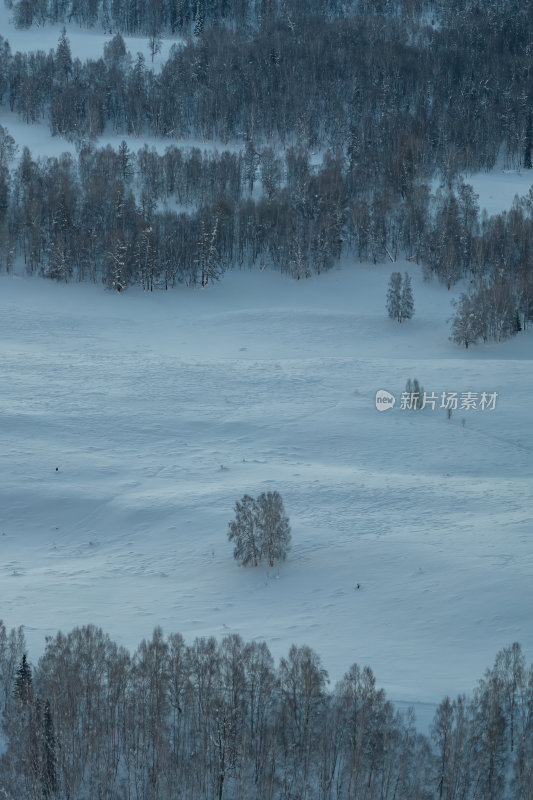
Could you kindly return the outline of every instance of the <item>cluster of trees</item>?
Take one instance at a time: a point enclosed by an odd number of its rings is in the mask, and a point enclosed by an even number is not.
[[[244,566],[250,565],[257,566],[264,558],[271,567],[275,562],[284,560],[291,545],[291,534],[289,520],[285,512],[284,505],[279,492],[274,491],[260,494],[257,499],[246,494],[235,505],[235,518],[229,523],[228,538],[234,545],[234,558]]]
[[[530,102],[530,45],[527,31],[533,23],[533,7],[513,1],[473,4],[396,0],[355,4],[234,0],[143,3],[20,0],[12,9],[27,20],[73,19],[85,25],[104,22],[115,31],[180,31],[187,35],[182,45],[174,48],[159,73],[147,68],[142,54],[132,60],[119,32],[105,46],[102,59],[83,62],[73,57],[64,33],[55,51],[12,54],[7,41],[0,40],[0,99],[30,124],[47,116],[53,133],[74,138],[79,144],[78,163],[66,157],[35,162],[26,150],[16,170],[10,169],[14,143],[0,133],[0,267],[9,268],[19,252],[30,270],[60,280],[99,280],[120,292],[133,282],[150,289],[183,283],[204,285],[230,266],[269,266],[300,278],[329,269],[343,253],[373,263],[402,256],[423,264],[427,275],[436,275],[448,288],[465,276],[474,282],[456,310],[451,338],[464,343],[503,338],[525,328],[533,317],[533,199],[517,205],[507,214],[480,218],[476,195],[457,176],[460,170],[489,169],[502,151],[507,163],[530,168],[533,137]],[[87,141],[111,129],[141,136],[235,138],[242,151],[208,155],[171,146],[162,155],[146,147],[134,157],[126,148],[98,150]],[[438,173],[443,186],[432,200],[427,181]],[[320,148],[324,154],[321,166],[313,162],[313,151]]]
[[[242,28],[251,31],[256,31],[281,19],[297,22],[304,14],[310,14],[323,18],[339,18],[345,13],[345,5],[339,0],[328,0],[327,4],[311,0],[303,4],[295,0],[284,0],[283,4],[274,0],[216,0],[137,0],[88,0],[84,2],[77,0],[27,0],[7,0],[6,4],[13,9],[13,18],[18,28],[26,28],[35,23],[40,24],[73,21],[80,25],[89,27],[100,24],[108,31],[117,29],[128,34],[138,33],[153,34],[178,32],[199,35],[208,27]],[[362,7],[363,14],[369,10]]]
[[[471,254],[468,271],[459,273],[460,277],[471,277],[470,290],[461,294],[459,300],[454,302],[455,313],[452,319],[451,338],[454,342],[468,346],[479,341],[500,341],[526,329],[533,318],[533,191],[528,196],[514,203],[510,211],[488,218],[484,215],[481,222],[476,221],[473,235],[466,241]]]
[[[164,637],[160,627],[131,654],[117,645],[97,627],[88,626],[48,638],[42,658],[32,667],[23,651],[13,672],[11,650],[2,645],[19,639],[19,631],[8,635],[0,622],[0,687],[2,691],[4,751],[0,760],[0,791],[6,800],[126,798],[130,800],[221,800],[241,797],[250,800],[341,800],[358,797],[368,800],[457,800],[525,800],[533,794],[533,669],[527,666],[518,643],[504,649],[479,683],[472,697],[445,698],[437,709],[429,738],[416,731],[412,713],[399,713],[376,685],[371,669],[353,664],[333,690],[328,690],[328,675],[318,654],[306,646],[292,646],[277,668],[266,644],[231,635],[222,640],[198,639],[188,645],[179,633]]]
[[[412,380],[409,378],[406,383],[405,391],[402,395],[402,405],[404,402],[406,408],[410,410],[419,410],[423,408],[424,404],[424,389],[420,385],[417,379]]]
[[[309,150],[296,146],[278,154],[270,147],[256,149],[251,143],[240,152],[203,152],[196,148],[185,150],[170,144],[162,155],[145,146],[134,155],[125,142],[116,150],[84,144],[75,160],[71,155],[34,160],[26,147],[15,167],[16,143],[0,125],[0,268],[10,269],[18,253],[23,256],[28,271],[62,281],[102,281],[119,292],[134,283],[147,289],[172,287],[178,283],[205,285],[231,266],[269,266],[299,278],[328,270],[344,252],[364,261],[394,260],[401,255],[422,261],[427,276],[434,275],[449,287],[462,278],[470,277],[473,289],[459,301],[452,327],[452,339],[461,343],[502,339],[526,328],[533,317],[533,193],[513,205],[511,211],[489,218],[480,214],[473,188],[460,182],[431,196],[425,183],[417,186],[403,198],[387,196],[353,181],[348,158],[341,152],[327,151],[321,164],[313,167]],[[413,303],[409,277],[394,272],[386,304],[390,316],[401,321],[413,315]]]
[[[208,27],[244,30],[253,33],[283,22],[294,27],[309,15],[324,22],[343,18],[347,12],[356,14],[362,18],[378,18],[393,15],[411,24],[422,16],[433,24],[437,21],[444,26],[452,26],[461,13],[471,14],[479,9],[456,2],[447,3],[443,0],[359,0],[347,6],[342,0],[307,0],[303,2],[297,0],[196,0],[74,0],[5,0],[6,6],[12,10],[15,24],[21,29],[36,24],[74,22],[83,27],[102,25],[105,31],[119,30],[126,34],[141,33],[148,34],[175,33],[201,35]],[[495,2],[485,4],[493,15],[502,7]],[[489,29],[497,29],[497,23],[491,18]],[[515,10],[519,5],[515,2],[510,4]]]
[[[426,277],[434,276],[449,288],[463,278],[470,279],[470,288],[454,304],[455,313],[452,319],[451,338],[454,342],[468,346],[479,341],[500,341],[526,329],[533,318],[533,190],[523,199],[516,198],[511,210],[490,217],[484,212],[480,217],[477,199],[471,186],[458,183],[448,189],[437,191],[424,237],[421,258]]]
[[[462,278],[471,277],[472,291],[459,302],[451,336],[461,343],[504,338],[526,328],[533,316],[533,194],[516,203],[510,211],[490,218],[481,215],[472,187],[459,182],[431,197],[426,184],[419,184],[403,198],[354,182],[349,160],[341,151],[326,151],[320,165],[312,165],[310,151],[299,145],[277,154],[272,147],[256,148],[250,142],[241,152],[206,152],[169,145],[161,155],[146,145],[134,155],[124,141],[117,150],[84,144],[76,160],[70,155],[34,160],[26,147],[16,163],[16,142],[0,125],[0,268],[10,269],[17,254],[23,257],[28,271],[62,281],[102,281],[119,292],[134,283],[147,289],[171,287],[179,283],[204,285],[230,267],[268,266],[300,278],[329,269],[344,252],[362,261],[394,260],[401,255],[422,261],[427,277],[434,275],[449,287]],[[394,272],[386,304],[391,317],[400,320],[412,317],[413,303],[409,277]]]
[[[283,163],[268,149],[260,154],[264,180],[264,193],[257,201],[242,192],[251,183],[245,155],[199,156],[197,149],[186,155],[173,146],[161,157],[144,147],[134,159],[124,144],[116,153],[110,147],[97,151],[88,146],[81,149],[77,163],[70,154],[35,161],[25,147],[15,170],[0,162],[0,238],[2,258],[0,265],[9,270],[17,254],[22,256],[29,274],[36,272],[57,280],[102,281],[119,291],[134,283],[150,290],[155,287],[168,288],[179,282],[204,285],[230,266],[268,265],[299,278],[329,269],[341,252],[342,215],[339,210],[344,187],[338,166],[327,160],[316,174],[311,171],[305,157],[297,151],[288,150],[285,161],[287,176],[283,188],[277,191],[279,180],[271,172]],[[168,207],[168,199],[194,204],[190,210],[178,212]],[[295,202],[299,180],[305,181],[306,192],[301,202]],[[211,203],[202,202],[210,186]]]
[[[512,281],[507,277],[503,275],[490,281],[482,281],[468,293],[462,293],[459,299],[452,302],[456,312],[452,319],[451,332],[451,340],[468,348],[470,344],[492,340],[497,342],[514,335],[522,330],[519,310],[517,308],[517,300]],[[530,318],[526,313],[525,320]]]
[[[406,271],[402,280],[401,272],[395,272],[391,274],[387,295],[387,301],[386,305],[389,317],[401,323],[403,320],[412,318],[414,314],[414,305],[410,275]]]

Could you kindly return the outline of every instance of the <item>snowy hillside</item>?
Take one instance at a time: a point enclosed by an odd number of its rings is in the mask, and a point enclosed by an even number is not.
[[[239,632],[245,640],[265,640],[276,659],[286,654],[291,643],[310,645],[319,653],[333,683],[355,662],[372,667],[377,681],[398,704],[416,703],[425,721],[442,695],[470,692],[499,649],[519,640],[527,660],[533,659],[531,508],[533,434],[531,424],[533,332],[522,332],[509,341],[463,349],[449,343],[450,300],[470,287],[468,279],[449,292],[435,281],[426,283],[413,263],[363,266],[344,260],[342,267],[301,282],[265,271],[226,274],[214,287],[147,294],[134,287],[117,296],[95,285],[69,285],[0,273],[0,544],[1,616],[8,627],[24,625],[32,659],[37,661],[47,635],[88,623],[99,625],[117,641],[133,649],[158,624],[187,638]],[[281,493],[292,524],[293,550],[281,568],[238,568],[226,532],[237,499],[275,489]],[[122,121],[109,117],[94,145],[118,147],[124,139],[134,153],[146,142],[162,154],[169,144],[246,151],[230,124],[226,144],[213,140],[211,124],[194,122],[190,140],[177,140],[173,123],[168,138],[128,135]],[[532,170],[506,170],[501,158],[495,171],[463,176],[479,196],[479,207],[494,215],[531,191]],[[51,135],[46,103],[31,126],[4,100],[0,124],[35,157],[78,153],[81,143]],[[10,11],[0,2],[0,31],[14,53],[56,49],[62,24],[16,30]],[[385,300],[390,273],[400,268],[413,274],[415,317],[401,326],[387,318]],[[73,59],[100,58],[113,33],[66,26]],[[455,410],[449,419],[439,398],[451,392],[497,395],[495,409]],[[142,51],[148,72],[159,71],[180,37],[163,37],[162,50],[151,62],[147,38],[124,36],[132,60]],[[403,411],[399,399],[409,378],[437,397],[435,410]],[[381,388],[397,396],[394,409],[377,412],[374,395]],[[310,164],[318,169],[329,144],[323,141],[309,149]],[[287,126],[283,143],[299,142],[300,129]],[[433,123],[438,130],[455,105],[447,97],[445,113]],[[389,135],[383,135],[387,158],[396,159]],[[264,187],[259,176],[249,196],[258,199]],[[523,163],[522,142],[508,163]],[[296,99],[308,98],[298,73]],[[354,105],[354,120],[359,124],[363,112]]]
[[[498,649],[518,639],[529,661],[533,655],[531,515],[531,333],[522,333],[511,341],[463,350],[448,342],[449,293],[435,283],[424,283],[413,265],[416,318],[400,326],[388,319],[383,308],[391,264],[371,268],[352,265],[300,283],[271,273],[229,274],[215,287],[147,295],[133,288],[118,297],[93,286],[60,284],[0,275],[0,323],[2,394],[0,413],[0,533],[3,618],[8,626],[25,625],[33,659],[41,652],[46,634],[92,621],[131,648],[157,624],[187,637],[238,632],[246,639],[265,639],[277,658],[294,642],[316,648],[334,681],[355,661],[370,665],[392,699],[437,702],[445,693],[469,692]],[[280,569],[239,569],[225,534],[237,498],[275,488],[280,491],[293,527],[293,552]],[[417,378],[427,392],[499,392],[495,410],[413,412],[400,410],[399,397],[408,378]],[[378,414],[373,397],[381,387],[397,394],[395,409]]]

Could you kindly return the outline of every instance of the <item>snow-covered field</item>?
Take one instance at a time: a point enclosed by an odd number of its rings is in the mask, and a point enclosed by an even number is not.
[[[501,158],[492,171],[461,174],[463,182],[471,185],[478,196],[479,207],[481,212],[485,210],[489,216],[511,209],[516,196],[520,199],[528,196],[530,191],[533,187],[533,170],[504,168]],[[431,193],[435,193],[441,185],[439,179],[435,178],[430,184]]]
[[[34,659],[43,648],[45,634],[91,622],[132,648],[158,624],[188,637],[238,632],[246,639],[265,639],[277,658],[294,642],[315,647],[334,681],[355,661],[370,665],[392,699],[428,702],[471,689],[499,648],[519,640],[529,661],[533,657],[532,435],[532,332],[522,333],[512,341],[463,350],[447,341],[450,294],[435,283],[424,283],[413,265],[416,317],[401,327],[387,318],[383,305],[391,266],[350,265],[300,283],[268,272],[227,274],[220,284],[204,290],[181,289],[149,295],[134,289],[115,296],[96,286],[62,284],[0,275],[0,535],[1,615],[8,626],[24,624]],[[281,492],[293,527],[293,552],[279,569],[237,567],[225,532],[237,498],[275,488]],[[409,377],[418,378],[427,392],[499,392],[495,411],[456,411],[448,421],[444,410],[377,412],[373,396],[380,387],[399,395]]]
[[[533,172],[529,170],[498,169],[491,172],[476,173],[472,175],[466,175],[463,181],[472,185],[475,192],[480,196],[480,210],[485,209],[489,216],[510,209],[516,196],[520,198],[528,195],[533,184]]]
[[[443,695],[470,691],[499,648],[520,640],[529,661],[533,658],[532,452],[533,332],[523,333],[511,341],[463,350],[448,342],[451,293],[434,283],[424,283],[414,265],[359,266],[348,263],[326,275],[298,282],[270,273],[233,273],[205,291],[184,289],[147,295],[133,288],[116,297],[95,286],[62,285],[0,274],[0,615],[9,627],[24,624],[33,660],[39,656],[47,634],[92,622],[131,649],[158,624],[188,637],[238,632],[246,639],[265,639],[277,658],[294,642],[316,648],[334,682],[354,661],[371,666],[392,699],[416,703],[424,718]],[[236,499],[273,488],[280,490],[293,527],[293,552],[281,568],[242,569],[235,565],[226,533]],[[456,411],[449,420],[444,410],[376,412],[374,397],[379,388],[400,394],[408,378],[418,378],[427,392],[499,392],[495,410]],[[528,194],[533,174],[500,170],[467,177],[490,214],[510,207],[514,197]],[[414,274],[415,320],[399,326],[388,319],[383,306],[391,270],[405,267]],[[46,122],[30,127],[2,108],[0,123],[36,156],[75,151],[75,145],[51,136]],[[61,26],[17,32],[0,4],[0,29],[14,50],[55,49]],[[111,36],[67,27],[74,57],[98,57]],[[151,67],[146,39],[128,39],[131,54],[142,51]],[[172,43],[167,40],[153,67],[158,70]],[[123,136],[105,136],[98,143],[118,145]],[[148,140],[162,152],[171,140]],[[137,150],[145,141],[129,138],[130,149]]]

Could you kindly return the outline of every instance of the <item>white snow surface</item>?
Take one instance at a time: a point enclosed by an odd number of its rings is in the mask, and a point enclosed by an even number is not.
[[[24,625],[33,661],[43,651],[45,635],[92,622],[132,649],[158,625],[193,638],[237,632],[245,639],[265,640],[277,659],[293,644],[308,644],[319,653],[333,683],[355,662],[370,665],[393,700],[433,704],[446,694],[469,693],[499,648],[520,640],[530,662],[533,655],[532,432],[532,332],[522,333],[509,342],[461,349],[448,342],[451,291],[423,281],[415,265],[345,266],[302,282],[265,271],[228,273],[217,286],[149,294],[133,288],[118,296],[92,285],[59,285],[39,279],[0,275],[0,615],[8,626]],[[286,562],[275,569],[238,567],[226,531],[238,498],[279,489],[292,523],[293,548]],[[444,410],[378,412],[373,401],[378,388],[400,395],[408,378],[418,378],[427,392],[499,392],[495,411],[456,411],[449,421]],[[414,275],[415,319],[400,325],[388,319],[383,306],[390,272],[406,268]]]
[[[76,161],[78,156],[79,145],[60,136],[52,136],[48,123],[44,120],[31,124],[27,124],[19,118],[18,114],[10,111],[5,107],[0,107],[0,123],[15,140],[18,148],[16,154],[17,159],[21,157],[24,145],[28,147],[33,158],[59,157],[64,153],[70,153]],[[197,148],[203,151],[214,152],[229,151],[235,153],[243,148],[236,142],[223,143],[212,140],[188,139],[137,136],[109,131],[93,141],[96,148],[102,148],[110,145],[117,151],[122,141],[126,141],[130,150],[136,154],[146,144],[150,149],[154,148],[161,156],[168,147],[174,146],[179,147],[187,151],[193,148]]]
[[[510,210],[516,198],[520,199],[525,198],[533,187],[533,170],[504,168],[500,159],[493,170],[473,173],[465,173],[461,175],[461,181],[472,186],[474,191],[478,196],[478,200],[480,212],[486,211],[489,217]],[[442,183],[437,177],[430,182],[430,191],[434,194],[442,187]]]
[[[479,195],[480,210],[485,209],[489,216],[511,209],[515,197],[521,198],[528,195],[533,183],[533,170],[517,170],[497,168],[490,172],[481,172],[464,176],[464,182],[473,186],[474,191]]]

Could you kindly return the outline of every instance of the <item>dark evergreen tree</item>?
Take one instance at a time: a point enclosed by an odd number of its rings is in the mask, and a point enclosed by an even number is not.
[[[122,140],[118,149],[118,155],[120,167],[120,176],[124,184],[127,185],[131,182],[134,172],[133,167],[133,156],[125,140]]]
[[[395,272],[391,274],[387,294],[387,301],[386,305],[389,317],[398,321],[401,322],[402,316],[402,277],[400,272]]]
[[[71,74],[73,68],[71,50],[69,41],[66,35],[66,30],[64,27],[60,36],[55,55],[56,75],[60,81],[67,81]]]
[[[401,292],[400,311],[400,321],[413,318],[414,313],[414,304],[411,283],[411,276],[405,271]]]
[[[33,689],[32,672],[31,667],[27,660],[27,655],[23,654],[21,663],[16,674],[14,689],[14,696],[22,702],[26,704],[33,698]]]

